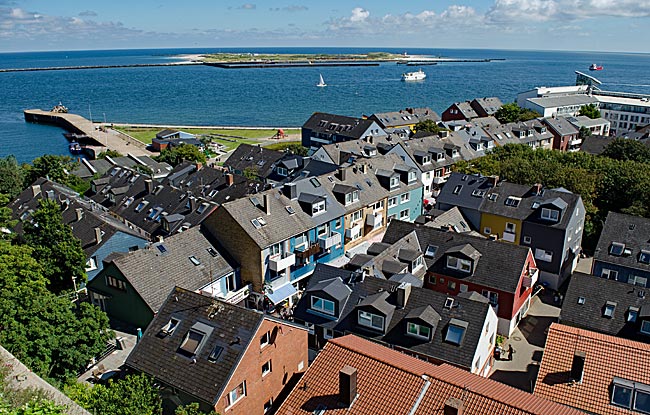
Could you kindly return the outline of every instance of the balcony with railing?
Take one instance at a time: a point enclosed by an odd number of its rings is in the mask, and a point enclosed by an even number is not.
[[[269,258],[269,265],[270,269],[276,272],[282,271],[295,264],[296,257],[294,253],[282,253],[274,255]]]
[[[299,247],[296,247],[295,252],[296,257],[304,259],[313,256],[317,255],[321,251],[321,247],[319,243],[314,243],[310,245],[303,245]]]
[[[341,234],[336,232],[331,232],[331,233],[319,237],[319,244],[322,249],[329,249],[340,244],[341,244]]]

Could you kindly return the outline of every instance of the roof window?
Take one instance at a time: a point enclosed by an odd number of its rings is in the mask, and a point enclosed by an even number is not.
[[[258,220],[256,219],[252,219],[251,222],[256,229],[260,229],[262,226]]]
[[[200,260],[195,256],[190,256],[189,259],[195,266],[197,266],[201,264]]]
[[[207,202],[203,202],[198,208],[196,212],[199,214],[201,214],[206,210],[209,205]]]
[[[209,254],[213,257],[217,257],[218,256],[218,252],[213,248],[212,249],[211,247],[206,249]]]
[[[450,309],[453,307],[454,303],[454,299],[451,297],[447,297],[445,301],[444,308],[449,309]]]
[[[612,255],[617,256],[621,256],[624,252],[625,248],[625,244],[617,242],[613,242],[610,246],[609,253]]]
[[[207,359],[209,362],[213,363],[217,362],[224,348],[218,345],[215,345],[215,346],[210,354]]]
[[[286,211],[291,215],[295,214],[295,211],[292,206],[285,206]]]
[[[170,318],[169,322],[164,326],[161,329],[161,333],[164,335],[171,335],[178,326],[180,322],[180,320],[175,318]]]
[[[456,185],[452,193],[456,195],[458,195],[460,192],[463,186],[461,185]]]
[[[428,245],[425,252],[425,256],[431,258],[433,258],[435,255],[438,248],[437,246],[432,245]]]
[[[647,264],[650,264],[650,251],[646,250],[641,250],[640,254],[639,255],[639,262]]]
[[[639,308],[637,307],[629,307],[628,310],[626,318],[626,321],[631,323],[636,322],[638,316],[639,310]]]
[[[577,304],[582,305],[584,305],[586,301],[585,297],[579,297],[577,301]]]
[[[449,323],[445,337],[445,341],[451,343],[458,345],[462,343],[468,324],[467,322],[452,318]]]
[[[266,226],[267,224],[267,222],[261,217],[259,217],[255,219],[260,223],[261,226]]]
[[[603,316],[608,318],[612,318],[614,314],[614,313],[617,303],[609,301],[607,301],[603,311]]]
[[[504,202],[506,206],[514,207],[518,207],[522,199],[518,197],[510,196]]]
[[[206,334],[194,329],[190,329],[185,337],[178,350],[178,353],[191,358],[195,356],[198,349]]]
[[[491,193],[488,198],[489,200],[493,202],[496,201],[499,195],[498,193]]]

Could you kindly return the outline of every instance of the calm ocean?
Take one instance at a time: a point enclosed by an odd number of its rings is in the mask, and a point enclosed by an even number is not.
[[[316,110],[355,116],[415,106],[428,106],[440,113],[452,102],[486,96],[497,96],[505,102],[514,100],[516,93],[534,87],[572,84],[575,80],[574,70],[586,71],[591,62],[603,65],[605,69],[595,74],[603,83],[603,89],[650,93],[650,54],[637,54],[479,50],[409,49],[407,53],[461,58],[502,58],[506,60],[487,63],[448,63],[422,67],[428,76],[424,82],[405,83],[399,80],[406,67],[385,63],[377,67],[295,68],[228,70],[201,66],[133,68],[7,73],[0,73],[0,157],[13,154],[23,163],[43,154],[67,154],[67,143],[59,128],[25,123],[22,110],[28,108],[49,109],[60,101],[73,112],[98,121],[119,122],[206,125],[299,126]],[[206,49],[166,49],[22,53],[0,54],[0,67],[4,68],[173,62],[174,55],[207,52]],[[238,48],[238,52],[342,53],[367,52],[373,49],[327,48],[264,48],[246,49]],[[320,72],[326,80],[328,88],[316,88]],[[400,53],[405,50],[376,49]],[[212,51],[235,51],[231,48]]]

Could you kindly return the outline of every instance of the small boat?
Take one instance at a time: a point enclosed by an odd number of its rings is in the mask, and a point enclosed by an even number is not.
[[[603,66],[599,66],[594,63],[589,68],[590,71],[598,71],[603,70]]]
[[[322,87],[323,87],[327,86],[327,85],[324,80],[321,73],[320,75],[319,73],[320,78],[320,82],[315,86]]]
[[[403,73],[401,79],[404,81],[414,81],[423,80],[426,78],[426,74],[420,69],[419,71],[415,72],[411,72]]]
[[[81,146],[78,142],[74,141],[72,141],[69,145],[69,149],[70,153],[74,154],[78,154],[82,153],[83,150]]]

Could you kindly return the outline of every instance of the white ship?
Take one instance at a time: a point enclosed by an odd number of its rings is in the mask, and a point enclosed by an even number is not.
[[[420,69],[419,71],[415,72],[411,72],[403,73],[402,76],[402,80],[405,81],[415,81],[424,80],[426,77],[426,73],[425,73]]]

